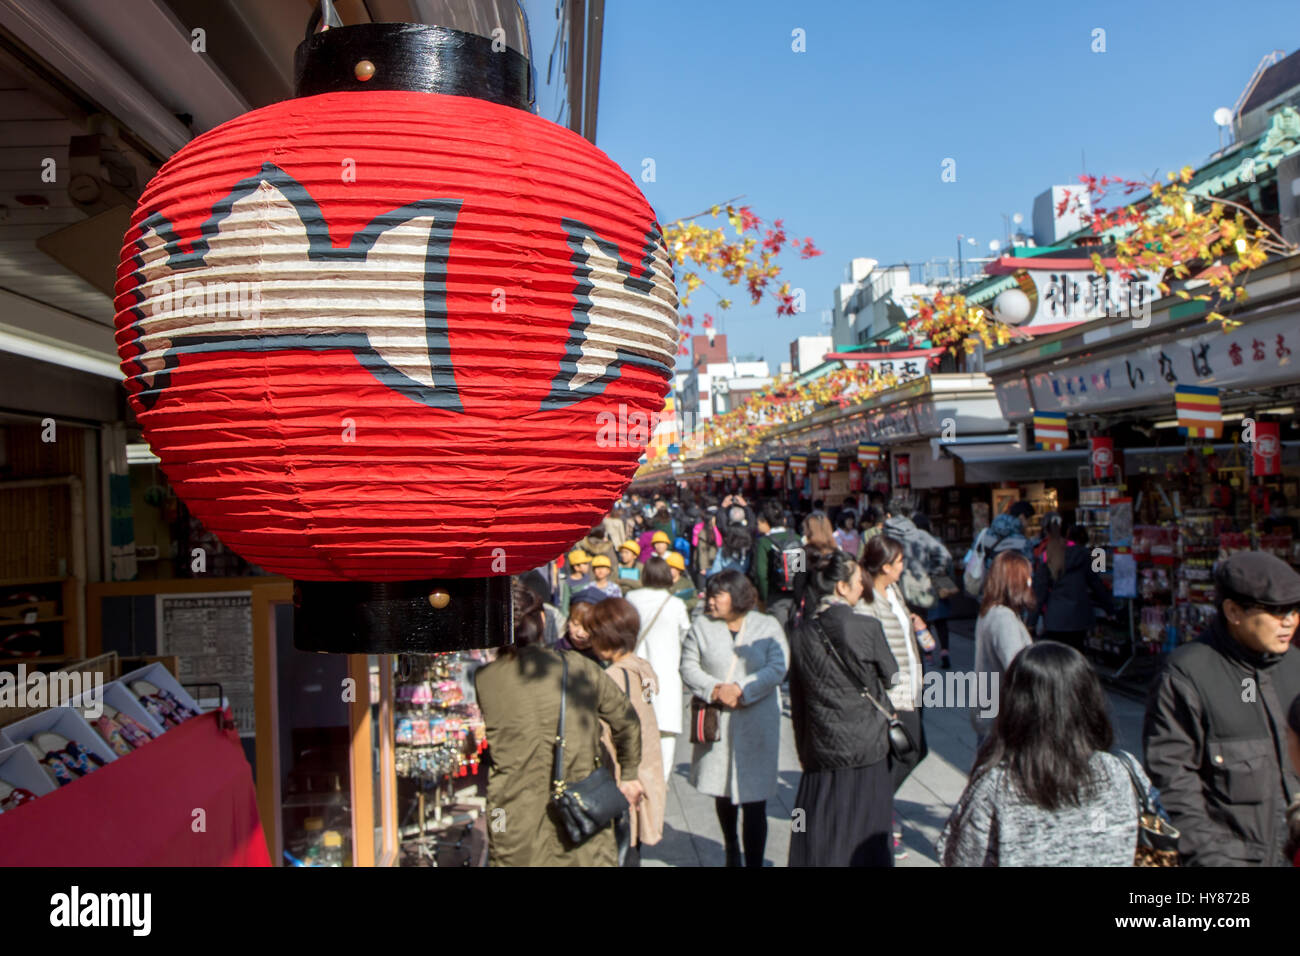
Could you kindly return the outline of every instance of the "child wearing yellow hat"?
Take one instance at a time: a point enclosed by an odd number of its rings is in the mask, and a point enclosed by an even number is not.
[[[639,586],[641,582],[641,565],[637,563],[641,550],[640,546],[635,540],[627,539],[620,547],[618,552],[619,566],[616,570],[616,579],[625,592]]]
[[[566,573],[561,577],[560,594],[560,610],[567,616],[571,597],[594,582],[590,573],[592,557],[580,548],[575,548],[566,555]]]
[[[669,551],[664,557],[673,579],[673,583],[670,589],[670,593],[687,603],[688,610],[693,609],[697,594],[693,581],[686,574],[686,561],[681,553]]]
[[[671,544],[671,539],[667,533],[663,531],[656,531],[653,535],[651,541],[653,551],[655,555],[662,558],[666,557]]]
[[[592,587],[611,597],[621,597],[623,592],[616,581],[612,580],[612,563],[606,555],[597,555],[591,560],[592,572],[594,579]]]

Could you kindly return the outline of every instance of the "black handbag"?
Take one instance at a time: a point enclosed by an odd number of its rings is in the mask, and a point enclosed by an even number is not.
[[[562,688],[553,764],[551,805],[555,810],[564,835],[570,847],[580,846],[630,809],[630,805],[619,788],[609,767],[599,766],[579,782],[564,782],[564,750],[568,667],[565,655],[561,651],[562,667]]]
[[[918,752],[917,744],[906,727],[893,709],[885,709],[863,685],[859,687],[859,695],[869,701],[887,720],[890,754],[896,762],[906,763],[913,762]],[[824,645],[853,684],[860,684],[825,632],[819,620],[814,619],[814,626]]]
[[[1178,847],[1180,832],[1161,812],[1142,783],[1134,767],[1131,755],[1121,751],[1116,754],[1127,770],[1135,796],[1138,813],[1138,831],[1135,853],[1134,866],[1167,868],[1180,866]]]

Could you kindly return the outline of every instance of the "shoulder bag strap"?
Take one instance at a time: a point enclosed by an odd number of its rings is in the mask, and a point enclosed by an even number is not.
[[[561,650],[562,674],[561,698],[554,750],[552,789],[556,796],[564,790],[564,739],[565,735],[567,676],[568,672],[567,659]]]
[[[1124,751],[1118,751],[1113,753],[1124,766],[1129,776],[1136,799],[1139,816],[1154,812],[1150,805],[1149,792],[1143,786],[1138,776],[1128,753]]]
[[[823,643],[829,652],[835,659],[840,667],[853,684],[857,685],[861,683],[854,675],[827,635],[819,620],[814,619],[813,623]],[[898,719],[895,712],[882,706],[863,684],[859,688],[860,695],[866,699],[888,720]]]
[[[673,595],[670,591],[648,623],[643,628],[637,638],[636,646],[639,646],[644,637],[653,626],[655,622]]]

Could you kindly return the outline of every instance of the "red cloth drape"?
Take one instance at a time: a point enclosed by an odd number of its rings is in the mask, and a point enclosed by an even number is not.
[[[54,792],[0,816],[0,866],[270,866],[270,860],[258,812],[250,768],[234,730],[220,730],[216,712],[194,717],[143,747]],[[204,810],[206,830],[195,833],[196,809]]]

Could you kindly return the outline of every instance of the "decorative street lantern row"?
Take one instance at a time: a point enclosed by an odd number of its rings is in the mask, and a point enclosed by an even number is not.
[[[591,528],[628,486],[643,447],[598,441],[602,413],[658,412],[664,405],[677,348],[676,299],[671,266],[655,214],[630,178],[583,137],[528,112],[529,64],[520,53],[489,50],[492,40],[438,27],[372,24],[330,30],[307,39],[296,55],[299,97],[246,114],[199,137],[172,157],[145,190],[126,237],[117,282],[117,339],[132,408],[177,493],[205,526],[249,562],[296,580],[296,644],[304,649],[358,652],[431,651],[505,643],[510,639],[508,577],[545,564]]]

